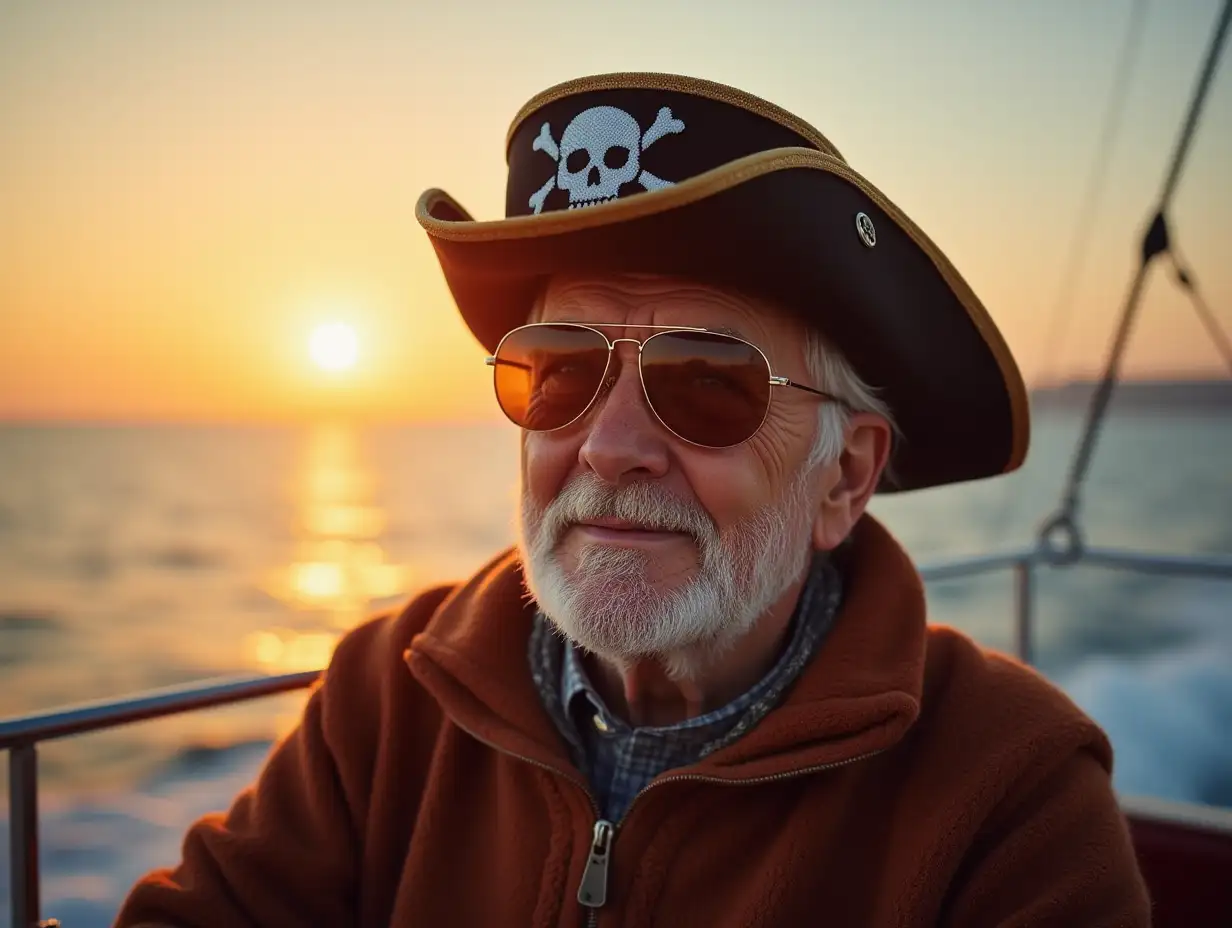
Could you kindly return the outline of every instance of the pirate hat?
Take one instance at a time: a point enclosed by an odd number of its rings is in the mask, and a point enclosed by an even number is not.
[[[981,478],[1015,470],[1025,458],[1029,434],[1028,404],[1023,381],[1011,353],[984,307],[946,257],[891,201],[851,167],[826,137],[790,112],[736,89],[702,80],[662,74],[611,74],[574,80],[539,93],[518,112],[506,138],[508,177],[504,220],[476,221],[443,190],[426,190],[416,208],[464,321],[490,353],[507,331],[524,323],[543,280],[554,273],[639,271],[692,277],[773,300],[816,326],[889,405],[902,435],[894,457],[895,484],[884,489],[909,490]]]

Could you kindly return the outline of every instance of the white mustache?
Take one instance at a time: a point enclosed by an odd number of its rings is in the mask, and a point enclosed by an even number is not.
[[[704,545],[718,540],[718,530],[708,513],[698,504],[677,497],[651,482],[641,482],[615,487],[590,474],[583,474],[570,481],[544,510],[540,526],[540,534],[554,545],[569,527],[580,522],[606,518],[630,522],[648,529],[689,534]]]

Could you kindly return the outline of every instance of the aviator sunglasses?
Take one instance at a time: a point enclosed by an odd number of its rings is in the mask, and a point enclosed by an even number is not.
[[[752,438],[766,421],[774,386],[792,387],[834,402],[842,402],[832,395],[774,374],[762,349],[734,335],[702,328],[674,326],[546,322],[526,324],[507,333],[485,363],[494,368],[495,395],[503,412],[515,425],[530,431],[555,431],[582,419],[602,393],[614,383],[621,363],[614,347],[623,341],[637,346],[640,379],[648,407],[667,430],[687,443],[714,449],[733,447]],[[641,341],[633,338],[610,339],[597,327],[658,330]]]

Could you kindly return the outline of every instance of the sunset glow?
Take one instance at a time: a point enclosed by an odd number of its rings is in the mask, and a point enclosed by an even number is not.
[[[568,4],[530,0],[513,17],[476,15],[485,4],[296,4],[155,6],[124,1],[76,6],[68,17],[54,3],[0,6],[0,418],[28,420],[213,421],[500,421],[482,348],[463,324],[413,207],[422,190],[442,187],[479,219],[497,219],[505,210],[505,131],[521,104],[550,85],[586,74],[634,69],[679,72],[731,84],[784,106],[818,128],[944,250],[988,308],[1031,384],[1099,374],[1138,253],[1138,242],[1166,167],[1217,11],[1217,0],[1151,7],[1111,157],[1093,164],[1131,3],[810,5],[778,0],[762,5],[720,4],[706,13],[704,42],[693,3],[634,0],[592,40],[530,55],[544,40],[541,25],[575,13]],[[1232,61],[1219,68],[1169,215],[1170,229],[1213,308],[1232,306],[1232,266],[1223,255],[1232,236]],[[1223,362],[1186,297],[1159,267],[1151,273],[1122,370],[1129,377],[1222,376]],[[439,36],[461,36],[487,76],[440,80],[456,64]],[[1107,177],[1090,224],[1079,221],[1090,176]]]
[[[354,367],[358,356],[358,339],[353,328],[343,323],[332,323],[319,326],[313,330],[310,339],[310,354],[314,362],[323,370],[331,372],[341,372],[349,370]]]

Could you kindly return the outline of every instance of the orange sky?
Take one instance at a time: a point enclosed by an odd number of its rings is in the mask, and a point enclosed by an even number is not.
[[[549,84],[585,73],[626,69],[669,70],[736,84],[794,110],[814,124],[942,245],[989,307],[1031,381],[1091,373],[1100,363],[1130,272],[1140,228],[1156,193],[1218,8],[1217,0],[1152,3],[1089,254],[1059,351],[1041,357],[1132,2],[961,3],[863,5],[713,2],[703,22],[691,2],[456,4],[235,2],[74,4],[51,1],[0,9],[0,419],[296,419],[328,412],[383,419],[495,417],[488,368],[455,313],[412,207],[423,188],[442,185],[482,218],[498,216],[503,204],[503,138],[509,120],[526,98]],[[1225,326],[1232,324],[1232,61],[1222,62],[1172,217],[1176,234]],[[1221,374],[1221,363],[1190,307],[1160,275],[1150,289],[1128,360],[1132,376]],[[310,364],[306,341],[314,324],[332,319],[350,323],[360,335],[360,362],[350,374],[327,376]]]

